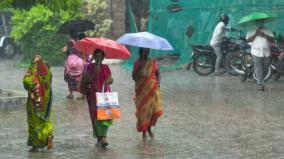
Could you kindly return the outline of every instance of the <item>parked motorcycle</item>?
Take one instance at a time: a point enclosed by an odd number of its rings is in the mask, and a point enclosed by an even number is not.
[[[200,75],[203,76],[208,75],[215,71],[215,67],[216,55],[212,47],[208,45],[191,45],[193,51],[191,60],[189,60],[193,62],[188,64],[188,69],[192,66],[195,72]],[[224,38],[223,41],[221,49],[222,51],[222,59],[221,66],[225,68],[228,73],[232,75],[236,75],[239,74],[235,72],[234,68],[235,62],[239,62],[240,60],[239,52],[242,44],[243,46],[246,42],[246,41],[241,31],[239,31],[239,38]]]
[[[242,57],[239,59],[241,59],[239,63],[238,62],[234,68],[235,72],[237,72],[240,76],[239,75],[241,82],[246,81],[247,78],[256,80],[256,76],[254,72],[254,68],[253,63],[251,52],[251,46],[247,43],[241,47],[239,56]],[[272,74],[272,70],[271,66],[268,66],[264,71],[264,81],[265,81],[269,80]]]
[[[271,64],[272,72],[272,79],[276,81],[280,79],[281,75],[284,74],[284,40],[282,36],[280,34],[274,41],[274,42],[271,49],[272,55],[272,60]]]

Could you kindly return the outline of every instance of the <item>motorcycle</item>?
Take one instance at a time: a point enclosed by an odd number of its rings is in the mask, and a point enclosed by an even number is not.
[[[234,68],[234,71],[238,73],[240,75],[240,79],[242,82],[246,81],[247,78],[256,80],[256,76],[254,72],[253,59],[252,61],[251,51],[251,47],[247,42],[244,46],[243,44],[240,50],[240,54],[239,55],[241,60],[240,61]],[[268,66],[264,71],[264,81],[265,81],[269,80],[272,74],[272,70],[271,66]]]
[[[271,48],[272,56],[271,69],[272,67],[272,79],[276,81],[280,79],[281,75],[284,74],[284,40],[282,36],[280,34],[275,40]]]
[[[187,69],[190,69],[191,65],[193,67],[194,71],[198,74],[202,76],[208,75],[214,72],[215,68],[216,55],[212,47],[208,45],[191,45],[193,51],[192,54],[191,60],[192,62],[188,64]],[[231,75],[238,75],[238,73],[234,71],[234,67],[235,63],[240,61],[240,58],[238,54],[242,45],[246,42],[242,31],[239,31],[239,38],[224,38],[223,41],[221,49],[222,51],[222,59],[221,66],[224,67],[227,72]]]

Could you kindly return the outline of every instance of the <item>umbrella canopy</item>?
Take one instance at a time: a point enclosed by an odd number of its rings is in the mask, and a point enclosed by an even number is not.
[[[121,43],[121,44],[133,46],[147,48],[161,50],[173,50],[173,48],[169,42],[165,39],[163,38],[148,32],[140,32],[136,33],[129,33],[125,34],[118,39],[117,42]]]
[[[78,20],[73,20],[65,22],[59,29],[57,33],[62,34],[70,34],[71,31],[79,32],[83,32],[88,30],[92,30],[95,29],[95,24],[89,20],[88,20],[76,19]]]
[[[263,19],[265,23],[266,22],[269,22],[275,20],[277,17],[277,15],[272,13],[258,12],[254,12],[250,14],[241,18],[241,19],[238,23],[241,25],[248,25],[253,24],[256,20],[260,20]]]
[[[85,54],[89,55],[93,53],[96,49],[100,49],[104,51],[105,53],[105,58],[112,59],[128,59],[131,55],[131,54],[126,47],[113,40],[104,38],[84,38],[76,43],[73,48]]]

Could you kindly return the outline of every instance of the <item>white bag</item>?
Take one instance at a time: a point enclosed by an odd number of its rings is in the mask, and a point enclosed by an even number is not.
[[[96,92],[97,108],[97,120],[108,120],[120,118],[121,114],[120,111],[118,99],[118,93],[116,92],[103,92],[105,93],[100,92]]]
[[[100,92],[96,92],[97,102],[97,106],[98,108],[103,107],[119,107],[118,94],[117,92],[106,92],[102,93]]]

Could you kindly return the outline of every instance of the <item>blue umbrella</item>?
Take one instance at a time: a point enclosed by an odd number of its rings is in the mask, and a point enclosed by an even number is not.
[[[139,47],[154,49],[159,50],[173,50],[173,48],[169,42],[165,39],[163,38],[148,32],[140,32],[136,33],[129,33],[125,34],[118,39],[117,42],[122,44],[127,45]]]

